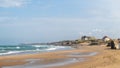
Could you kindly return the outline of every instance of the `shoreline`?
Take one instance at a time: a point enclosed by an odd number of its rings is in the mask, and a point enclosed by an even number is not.
[[[21,65],[21,64],[25,64],[28,63],[28,61],[23,61],[28,59],[41,59],[42,58],[42,59],[53,59],[54,60],[56,58],[56,59],[66,58],[67,59],[69,55],[71,55],[74,54],[74,52],[87,52],[86,50],[84,50],[84,48],[83,49],[80,47],[80,49],[73,49],[73,50],[63,50],[63,51],[57,51],[57,52],[46,52],[46,53],[41,53],[41,54],[13,55],[13,56],[4,56],[4,57],[0,56],[0,61],[4,61],[4,62],[0,62],[0,65],[2,67],[2,66],[5,67],[5,66],[14,66],[14,65]],[[12,58],[12,64],[10,63]],[[5,62],[7,59],[9,62]],[[76,57],[77,55],[73,57]],[[88,52],[90,52],[89,50]],[[65,55],[66,53],[67,55]],[[48,57],[46,57],[47,55]],[[14,64],[15,62],[16,64]],[[39,56],[41,56],[39,57]],[[18,63],[18,62],[20,62]],[[1,63],[3,63],[1,64]],[[8,63],[6,64],[6,63]],[[54,55],[53,54],[54,54]],[[53,55],[53,56],[52,55]],[[54,56],[54,57],[53,56]],[[70,57],[69,58],[70,58]],[[53,58],[54,58],[54,59]],[[74,58],[73,58],[74,59]],[[68,60],[69,61],[69,60]],[[76,61],[75,62],[76,62]]]
[[[33,67],[35,63],[35,67],[36,66],[40,64],[42,65],[44,64],[48,64],[48,66],[49,66],[50,62],[51,63],[55,64],[55,63],[60,62],[60,63],[64,62],[65,64],[66,65],[61,64],[63,65],[56,64],[56,65],[57,66],[53,65],[52,67],[48,67],[49,68],[81,68],[79,67],[86,68],[106,68],[106,66],[110,66],[108,65],[113,64],[115,58],[114,57],[117,57],[113,55],[116,55],[118,53],[120,54],[120,51],[118,50],[111,50],[104,46],[81,46],[80,49],[68,50],[64,51],[48,52],[50,53],[34,54],[24,55],[16,56],[18,55],[14,56],[3,56],[5,57],[0,56],[0,67],[3,68],[11,68],[9,67],[13,68],[10,66],[14,66],[12,67],[14,68],[15,65],[21,66],[26,64],[30,65],[29,64],[32,60],[32,62],[34,61]],[[42,63],[40,62],[42,58],[43,59],[45,60]],[[85,56],[87,55],[92,55],[90,56]],[[111,53],[112,51],[113,53],[113,54]],[[120,56],[119,54],[118,56],[120,57]],[[72,63],[69,63],[70,61]],[[38,68],[40,68],[39,65]],[[24,60],[29,60],[27,61]],[[76,57],[76,61],[75,59]],[[117,61],[116,59],[115,61]],[[69,62],[67,62],[68,60]],[[82,53],[84,54],[81,54]],[[113,56],[113,59],[112,58]],[[78,61],[79,60],[81,61]]]
[[[25,54],[39,54],[39,53],[45,53],[45,52],[54,52],[54,51],[71,50],[71,49],[74,49],[73,47],[70,46],[55,46],[55,45],[34,45],[34,46],[33,45],[29,45],[29,46],[20,46],[20,45],[18,46],[18,45],[15,45],[11,47],[11,46],[7,46],[7,47],[5,46],[6,50],[3,49],[3,50],[1,50],[0,56],[25,55]],[[27,49],[30,46],[31,47],[31,49]],[[9,48],[13,48],[14,46],[15,50]],[[4,46],[2,46],[1,48],[4,48]],[[22,48],[23,48],[23,51]],[[25,50],[26,47],[26,50]],[[33,48],[33,49],[32,49]]]

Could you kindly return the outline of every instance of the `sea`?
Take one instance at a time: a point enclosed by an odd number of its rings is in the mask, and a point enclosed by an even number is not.
[[[73,49],[69,46],[61,46],[47,45],[0,45],[0,56],[12,55],[16,55],[27,54],[33,54],[38,53],[49,52],[59,50],[66,50]]]

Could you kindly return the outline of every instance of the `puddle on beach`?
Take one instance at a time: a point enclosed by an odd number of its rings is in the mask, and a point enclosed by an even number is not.
[[[92,52],[80,53],[76,52],[78,53],[72,53],[67,56],[72,57],[86,57],[93,56],[98,54],[98,52]]]
[[[29,63],[22,65],[13,66],[3,67],[1,68],[46,68],[58,66],[61,66],[74,63],[79,62],[81,62],[85,60],[82,58],[66,58],[64,59],[51,59],[51,61],[47,62],[43,61],[45,60],[39,59],[31,59],[26,61],[29,61]]]
[[[85,61],[85,58],[80,58],[82,57],[89,56],[93,56],[97,54],[97,52],[90,52],[86,53],[72,53],[68,55],[67,54],[68,58],[64,58],[54,59],[46,59],[48,60],[44,59],[27,59],[26,61],[30,62],[23,65],[11,66],[6,67],[8,66],[4,67],[1,68],[47,68],[61,66],[70,64],[78,62],[81,62]]]

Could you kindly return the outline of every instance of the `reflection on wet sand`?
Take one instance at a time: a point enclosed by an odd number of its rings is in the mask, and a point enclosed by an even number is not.
[[[25,61],[29,62],[23,65],[12,66],[4,67],[2,68],[45,68],[54,67],[66,65],[78,62],[82,62],[86,60],[84,57],[91,56],[93,56],[97,54],[97,52],[92,52],[82,53],[76,52],[78,53],[73,53],[67,54],[65,55],[69,57],[65,58],[53,58],[49,59],[51,58],[47,59],[29,59],[25,60]]]

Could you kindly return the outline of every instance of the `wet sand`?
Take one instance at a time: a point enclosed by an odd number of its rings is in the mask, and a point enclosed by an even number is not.
[[[80,50],[78,47],[78,49],[62,51],[51,52],[39,54],[34,54],[24,55],[8,56],[1,56],[0,59],[0,64],[1,68],[119,68],[120,60],[120,50],[112,50],[104,46],[80,46]]]

